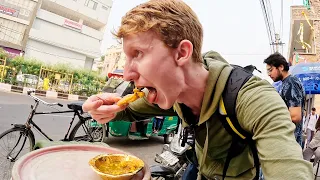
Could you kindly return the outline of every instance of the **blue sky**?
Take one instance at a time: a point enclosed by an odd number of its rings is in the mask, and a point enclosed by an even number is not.
[[[245,65],[252,64],[258,67],[263,73],[258,75],[270,81],[266,74],[265,67],[263,61],[270,53],[270,48],[266,29],[261,7],[259,0],[234,0],[230,1],[222,0],[216,0],[212,1],[204,0],[184,0],[197,14],[204,29],[204,37],[203,52],[211,50],[219,52],[229,63],[241,65]],[[137,5],[147,1],[145,0],[114,0],[112,8],[101,48],[101,52],[105,54],[107,48],[112,45],[117,43],[111,34],[111,30],[116,29],[120,24],[122,16],[129,10]],[[283,48],[283,54],[287,56],[290,26],[290,5],[301,5],[304,0],[283,0],[283,22],[283,33],[282,40],[285,44]],[[281,0],[270,0],[276,32],[279,32],[280,28]]]

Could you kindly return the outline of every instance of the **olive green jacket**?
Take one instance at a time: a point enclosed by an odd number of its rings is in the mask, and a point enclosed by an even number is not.
[[[312,167],[311,163],[303,160],[301,148],[294,138],[294,132],[295,126],[292,122],[287,107],[277,92],[267,81],[254,76],[245,83],[238,93],[236,104],[236,112],[239,123],[244,130],[253,134],[253,139],[255,140],[262,169],[265,179],[280,180],[286,179],[291,180],[313,179]],[[199,125],[205,123],[205,128],[196,133],[196,152],[200,166],[200,172],[208,179],[221,179],[224,164],[232,138],[224,128],[215,113],[219,108],[219,102],[228,77],[233,68],[217,53],[212,51],[205,54],[203,58],[205,67],[209,70],[209,75],[200,114]],[[171,110],[162,110],[158,106],[148,103],[144,97],[132,103],[127,109],[118,113],[114,120],[124,120],[133,121],[157,115],[177,115],[183,120],[185,119],[177,102]],[[226,179],[230,180],[235,179],[241,179],[246,180],[255,178],[255,171],[252,154],[248,146],[241,154],[231,160],[227,173]]]

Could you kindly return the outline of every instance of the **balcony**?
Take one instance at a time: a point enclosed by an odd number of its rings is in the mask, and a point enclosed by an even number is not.
[[[99,30],[99,31],[103,29],[107,22],[110,9],[107,11],[102,8],[100,8],[96,10],[91,9],[80,2],[68,0],[43,0],[43,2],[40,8],[58,15],[72,20],[78,22],[81,20],[83,21],[83,24],[94,29]]]

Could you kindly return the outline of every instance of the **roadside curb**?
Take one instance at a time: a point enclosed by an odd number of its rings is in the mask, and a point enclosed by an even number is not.
[[[35,90],[35,94],[39,96],[43,96],[47,98],[56,99],[61,99],[73,101],[85,100],[89,97],[71,94],[67,94],[53,91],[48,91],[40,90],[32,88],[17,86],[9,84],[1,83],[0,84],[0,91],[5,92],[11,92],[16,93],[27,94],[27,91],[30,90]]]

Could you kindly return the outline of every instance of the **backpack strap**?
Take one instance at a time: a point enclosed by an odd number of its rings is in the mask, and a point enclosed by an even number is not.
[[[246,131],[242,129],[238,121],[236,114],[236,102],[238,93],[242,86],[253,76],[251,71],[248,71],[238,66],[233,66],[234,68],[229,76],[227,83],[220,102],[220,106],[219,110],[222,117],[224,118],[219,118],[222,124],[228,133],[232,136],[232,140],[224,166],[223,171],[223,180],[226,176],[226,173],[229,165],[232,158],[242,153],[246,146],[248,144],[252,152],[256,169],[256,175],[255,179],[258,180],[259,178],[260,170],[258,154],[257,149],[255,143],[252,139],[252,135]]]
[[[224,103],[228,106],[225,106],[228,116],[232,118],[236,118],[236,102],[238,93],[243,85],[253,76],[253,74],[238,66],[233,66],[234,68],[229,76],[225,89],[223,93],[223,99]],[[241,129],[243,128],[238,128]]]

